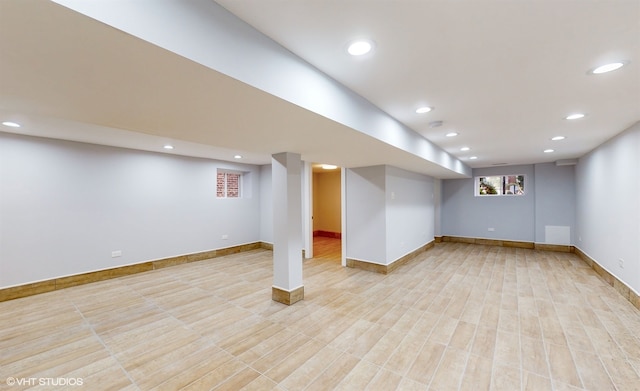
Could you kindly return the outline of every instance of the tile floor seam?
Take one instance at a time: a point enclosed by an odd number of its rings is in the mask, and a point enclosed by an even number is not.
[[[524,368],[523,364],[522,343],[522,334],[518,331],[518,352],[520,375],[520,390],[524,390]],[[519,295],[519,283],[518,285],[519,280],[516,273],[515,280],[516,278],[516,302],[518,318],[517,317],[518,328],[520,331],[520,306],[517,299]],[[518,259],[519,254],[517,250],[515,253],[515,262],[517,265]]]
[[[583,375],[581,374],[577,364],[576,357],[576,353],[569,342],[568,338],[566,334],[566,331],[561,323],[560,326],[562,328],[564,339],[566,343],[567,348],[569,351],[578,377],[581,383],[582,388],[586,390],[586,387]],[[555,300],[551,300],[552,305],[556,314],[558,311]],[[544,333],[544,330],[541,331]],[[613,380],[612,383],[613,385]]]
[[[134,278],[110,280],[109,284],[97,283],[93,287],[64,291],[64,296],[42,294],[42,299],[25,300],[43,308],[45,297],[64,299],[80,317],[82,323],[114,362],[109,365],[109,375],[122,372],[123,377],[113,381],[129,382],[132,388],[144,389],[153,382],[144,377],[139,386],[103,339],[104,331],[122,326],[122,333],[127,330],[125,321],[129,317],[141,320],[132,331],[148,323],[136,313],[137,309],[162,314],[148,319],[151,323],[167,319],[160,326],[170,332],[173,326],[183,328],[197,340],[174,345],[191,357],[199,353],[186,346],[204,340],[234,360],[240,360],[227,349],[247,339],[252,328],[259,330],[262,325],[277,325],[301,335],[325,348],[334,349],[333,359],[329,364],[316,365],[321,371],[313,376],[304,387],[316,389],[319,385],[318,378],[340,359],[355,366],[346,372],[334,366],[343,378],[334,386],[345,388],[360,363],[367,363],[360,373],[373,376],[360,378],[358,387],[371,388],[386,381],[398,388],[409,385],[436,388],[454,367],[445,368],[445,351],[460,347],[470,338],[470,347],[448,354],[446,363],[455,363],[457,382],[451,389],[464,390],[474,344],[483,324],[497,335],[498,331],[517,334],[520,390],[536,385],[558,390],[571,386],[552,376],[550,354],[565,358],[576,371],[575,378],[586,390],[585,379],[593,384],[606,378],[617,389],[640,379],[640,351],[636,356],[634,343],[640,343],[632,332],[640,329],[640,313],[632,312],[616,291],[587,269],[573,266],[575,259],[564,255],[526,250],[456,244],[439,246],[416,265],[410,264],[383,279],[365,272],[357,273],[318,263],[305,264],[305,269],[313,270],[310,292],[310,300],[297,307],[275,308],[263,286],[270,263],[266,252],[247,261],[239,255],[232,257],[222,265],[223,271],[211,267],[181,268],[175,277],[171,277],[178,269],[155,274],[149,280],[140,275]],[[204,318],[224,319],[216,308],[220,302],[224,308],[233,308],[232,315],[238,319],[236,329],[230,322],[222,322],[223,331],[215,333],[216,337],[206,334],[207,323],[201,323],[199,327],[192,322],[180,314],[197,314],[197,308],[207,308],[207,300],[189,308],[188,301],[171,297],[180,294],[182,284],[188,293],[200,297],[195,288],[216,298],[214,305]],[[248,362],[238,361],[238,369],[215,385],[212,378],[207,378],[212,387],[252,384],[284,390],[283,382],[276,382],[264,374],[274,366],[260,372]],[[525,313],[534,309],[538,331],[533,328],[526,332],[542,341],[541,353],[547,377],[528,371],[523,349],[525,337],[521,315]],[[516,380],[516,368],[503,372],[494,341],[482,348],[482,352],[492,350],[492,357],[475,370],[486,367],[490,372],[484,383],[493,390],[501,388]],[[437,362],[425,371],[414,371],[416,379],[431,372],[426,384],[406,376],[420,354],[436,333],[447,338]],[[337,321],[334,334],[308,335],[304,329],[309,322],[297,322],[294,328],[287,328],[289,319],[301,320],[320,308]],[[385,359],[381,367],[365,357],[377,342],[370,346],[362,356],[349,353],[359,336],[367,335],[368,340],[360,340],[362,352],[376,336],[372,327],[378,327],[387,336],[400,332],[388,341],[400,341],[378,347],[377,357]],[[591,346],[594,363],[602,366],[600,377],[584,377],[578,366],[577,358],[593,339],[607,334],[611,345]],[[366,296],[381,297],[387,296],[397,304],[380,311],[379,322],[367,322],[363,310],[368,304]],[[235,266],[238,261],[240,278],[233,280],[238,291],[226,290],[219,284]],[[415,342],[418,353],[403,358],[403,363],[385,368],[393,356],[399,354],[403,342],[408,352]],[[110,299],[115,294],[123,304],[124,313],[120,314],[118,308],[100,300],[101,295]],[[356,289],[348,300],[336,301],[340,291],[348,288],[352,280]],[[483,295],[481,308],[499,305],[498,311],[466,311],[473,306],[480,306],[479,295]],[[281,363],[293,360],[301,346],[277,361]],[[32,345],[39,351],[48,346],[48,341],[33,340]],[[474,326],[473,333],[465,324],[454,341],[455,330],[464,321]],[[160,332],[155,332],[153,341],[147,342],[150,348],[158,347]],[[68,326],[62,317],[56,317],[55,324],[65,330]],[[154,288],[155,278],[167,284],[168,291],[163,293],[161,284]],[[406,340],[413,332],[423,340],[410,343]],[[204,289],[208,281],[215,281],[216,290]],[[154,374],[167,368],[162,360]],[[224,350],[217,342],[232,341]],[[260,358],[273,351],[278,345],[271,346]],[[114,321],[109,320],[108,313],[118,314]],[[88,366],[77,373],[91,373]],[[39,330],[42,325],[36,322],[32,329]],[[451,321],[441,323],[446,316],[452,317]],[[5,305],[20,314],[16,306]],[[126,339],[120,338],[120,346],[125,346]],[[552,352],[556,342],[561,350]],[[337,340],[345,332],[351,336]],[[571,333],[573,325],[581,327]],[[144,345],[136,344],[140,353]],[[588,361],[580,359],[583,368]],[[621,364],[619,371],[611,366]],[[588,333],[584,326],[592,324]],[[454,320],[457,327],[449,329]],[[446,323],[447,330],[438,329]],[[407,287],[399,291],[393,287]],[[171,335],[182,335],[181,330]],[[311,358],[320,356],[311,353]]]
[[[341,352],[341,354],[337,356],[326,365],[323,370],[310,380],[303,390],[306,390],[310,388],[312,384],[314,384],[316,380],[320,378],[332,365],[338,361],[338,359],[344,355],[348,354],[350,354],[345,352]]]
[[[94,336],[98,341],[110,355],[112,358],[118,365],[133,386],[140,390],[139,386],[137,384],[126,369],[125,369],[123,365],[113,352],[105,343],[98,333],[96,331],[93,326],[84,315],[84,314],[77,306],[74,301],[73,305],[75,309],[79,313],[83,320],[87,325],[92,332]]]
[[[555,391],[555,378],[554,378],[551,366],[548,344],[545,341],[544,335],[544,331],[541,324],[539,323],[542,340],[543,347],[545,352],[545,363],[547,367],[547,371],[551,386]],[[550,289],[545,278],[544,283],[547,290],[550,291]],[[572,356],[572,360],[574,361],[574,367],[575,365],[575,361]],[[584,384],[580,378],[581,384],[582,385]],[[531,276],[529,276],[529,280],[531,280]],[[553,296],[551,301],[553,304]],[[554,305],[554,311],[555,309],[555,303]],[[568,345],[568,340],[567,343]],[[576,370],[577,372],[577,367]]]

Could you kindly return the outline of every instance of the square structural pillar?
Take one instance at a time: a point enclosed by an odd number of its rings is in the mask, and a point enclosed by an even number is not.
[[[272,163],[273,231],[273,247],[274,279],[272,289],[272,300],[290,305],[304,298],[304,290],[302,274],[302,227],[302,163],[300,154],[285,152],[272,155]]]

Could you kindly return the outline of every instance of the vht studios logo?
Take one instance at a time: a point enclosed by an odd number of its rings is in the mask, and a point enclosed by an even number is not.
[[[10,377],[6,379],[6,384],[9,386],[15,386],[13,385],[22,386],[83,386],[83,378],[18,378]]]

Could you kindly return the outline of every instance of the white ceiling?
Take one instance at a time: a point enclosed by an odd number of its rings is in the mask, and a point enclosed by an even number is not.
[[[224,7],[299,56],[348,87],[472,167],[482,167],[500,163],[534,163],[579,157],[640,120],[640,1],[527,0],[523,1],[471,0],[456,1],[408,0],[216,0]],[[365,37],[375,42],[375,51],[364,58],[351,58],[345,51],[349,41]],[[603,63],[620,60],[631,61],[629,65],[611,74],[588,75],[587,71]],[[573,112],[586,112],[588,117],[573,122],[562,119]],[[414,110],[424,104],[436,107],[431,113],[417,115]],[[443,127],[429,128],[428,122],[442,120]],[[550,137],[564,135],[566,140],[553,142]],[[453,138],[444,137],[451,130],[460,135]],[[468,153],[458,150],[464,145],[472,148]],[[548,147],[556,150],[553,154],[542,154]],[[479,157],[474,161],[467,160],[472,154]]]
[[[290,0],[218,0],[220,4],[268,36],[470,166],[483,167],[499,163],[518,164],[577,158],[640,120],[640,1],[514,1]],[[165,50],[51,2],[35,0],[0,0],[0,119],[23,122],[20,133],[158,151],[165,142],[177,144],[173,153],[231,160],[236,153],[244,155],[243,163],[269,164],[270,154],[283,151],[300,152],[307,161],[332,163],[348,167],[379,164],[389,164],[438,177],[457,177],[447,170]],[[349,57],[345,51],[348,41],[364,36],[376,42],[375,52],[362,58]],[[629,65],[608,75],[586,75],[589,69],[611,60],[628,60]],[[566,114],[584,110],[588,117],[572,122],[562,119]],[[414,110],[424,103],[435,107],[434,112],[418,115]],[[442,128],[428,128],[429,121],[444,120]],[[443,137],[447,131],[459,132],[458,138]],[[562,141],[549,141],[556,134],[568,137]],[[545,148],[555,148],[554,154],[542,154]],[[471,152],[459,152],[461,146],[471,147]],[[474,162],[466,159],[473,154],[479,157]]]

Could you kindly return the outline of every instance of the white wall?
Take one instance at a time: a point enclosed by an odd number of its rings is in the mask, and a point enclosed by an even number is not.
[[[260,191],[259,195],[260,203],[260,241],[268,243],[273,243],[273,212],[272,189],[272,165],[261,165],[259,174],[260,178]]]
[[[388,264],[434,240],[435,215],[434,198],[434,178],[410,172],[392,166],[375,166],[346,170],[346,226],[347,234],[346,249],[348,258],[381,264]]]
[[[450,180],[443,180],[442,234],[448,236],[470,237],[534,242],[534,195],[535,181],[533,165],[521,165],[474,169],[473,176],[509,175],[525,174],[525,196],[474,197],[475,184],[474,178]],[[489,227],[496,230],[489,232]]]
[[[640,122],[580,159],[576,169],[576,193],[577,247],[626,284],[638,294],[640,289]],[[623,268],[619,263],[620,258],[624,260]]]
[[[346,203],[345,207],[346,213],[346,254],[347,258],[382,264],[386,264],[386,220],[385,205],[386,201],[385,186],[385,166],[374,166],[372,167],[355,168],[345,170],[346,176],[345,181]]]
[[[386,228],[387,242],[386,263],[388,264],[430,242],[434,239],[435,208],[434,203],[434,181],[431,177],[406,171],[395,167],[386,166]]]
[[[535,243],[542,243],[570,245],[575,244],[575,202],[576,198],[575,189],[575,166],[558,166],[554,163],[546,163],[542,164],[536,164],[534,168],[535,176]]]
[[[575,232],[575,181],[574,166],[558,166],[554,163],[543,163],[532,165],[507,166],[473,169],[473,178],[465,179],[443,180],[442,207],[442,235],[452,236],[557,244],[574,244],[572,238]],[[514,175],[525,174],[525,196],[475,197],[475,176]],[[569,239],[565,242],[554,241],[553,230],[569,231]],[[496,231],[488,231],[492,227]]]
[[[434,184],[434,188],[433,192],[434,196],[434,209],[435,207],[434,215],[435,221],[434,232],[434,236],[438,237],[442,236],[442,179],[433,179]]]
[[[260,167],[193,158],[0,133],[0,288],[168,257],[260,241]],[[216,168],[224,168],[245,171],[245,199],[216,199]],[[116,250],[122,251],[122,257],[112,258],[111,253]],[[224,241],[222,235],[229,235]]]

